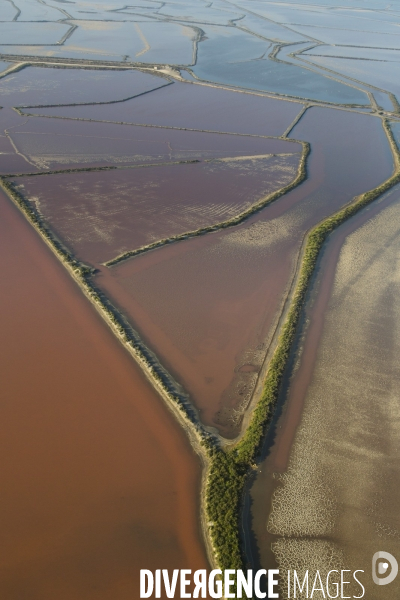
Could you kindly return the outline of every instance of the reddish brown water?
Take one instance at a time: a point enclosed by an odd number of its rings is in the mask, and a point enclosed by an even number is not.
[[[20,116],[10,108],[4,108],[0,110],[0,174],[4,174],[18,172],[29,172],[36,171],[36,168],[17,153],[10,140],[10,137],[15,128],[26,122],[28,120]]]
[[[309,110],[293,133],[295,137],[310,141],[313,149],[309,160],[307,181],[265,209],[242,226],[161,249],[126,262],[98,276],[98,283],[119,305],[177,378],[186,386],[205,423],[215,426],[226,436],[236,435],[245,409],[250,399],[290,281],[293,274],[304,234],[313,225],[363,191],[374,187],[390,175],[393,167],[389,148],[379,120],[335,110],[318,108]]]
[[[282,101],[253,94],[241,93],[206,86],[187,83],[176,83],[172,85],[127,102],[106,106],[50,108],[34,110],[35,114],[111,121],[136,123],[231,132],[278,136],[283,134],[302,108],[300,103]]]
[[[91,71],[73,69],[28,68],[1,79],[0,87],[3,109],[0,115],[0,172],[5,174],[83,166],[87,167],[114,164],[124,165],[134,163],[163,162],[221,156],[248,155],[261,153],[288,151],[288,145],[281,141],[271,142],[269,148],[261,139],[214,135],[156,128],[130,127],[116,124],[24,117],[12,110],[13,106],[63,102],[107,101],[140,93],[167,83],[164,79],[133,71]],[[185,127],[222,130],[211,121],[216,117],[228,132],[248,132],[256,135],[281,135],[301,109],[301,105],[245,94],[234,93],[207,87],[196,86],[194,97],[186,97],[187,88],[193,89],[193,85],[174,84],[169,86],[184,94],[184,100],[190,101],[188,113],[184,112],[174,93],[169,101],[169,110],[163,96],[156,96],[156,102],[140,104],[149,116],[150,123],[168,125],[185,113]],[[159,102],[165,109],[171,111],[172,119],[159,119]],[[126,103],[110,105],[118,112],[117,106],[125,106]],[[229,100],[233,110],[227,110]],[[267,123],[260,129],[259,122]],[[152,92],[142,97],[151,97]],[[91,113],[95,106],[89,106]],[[117,122],[124,120],[118,116]]]
[[[16,153],[8,137],[1,133],[0,134],[0,173],[3,174],[15,173],[27,171],[35,171],[36,169]]]
[[[255,157],[243,160],[231,159],[208,162],[100,172],[88,172],[40,177],[24,177],[13,180],[15,184],[24,186],[23,192],[26,197],[32,199],[51,226],[78,257],[93,264],[97,264],[113,258],[125,251],[132,250],[154,241],[217,223],[237,215],[268,194],[295,180],[300,154],[291,155]]]
[[[1,474],[0,523],[2,534],[0,587],[2,600],[37,598],[41,600],[129,600],[139,598],[139,568],[207,568],[207,563],[198,525],[200,466],[183,433],[154,391],[61,266],[14,207],[0,194],[0,223],[1,275],[0,306],[3,317],[0,356],[1,380]]]
[[[120,165],[166,162],[218,157],[302,151],[299,144],[277,139],[267,139],[259,137],[227,135],[176,130],[156,127],[139,127],[104,123],[71,121],[56,119],[25,118],[19,117],[17,125],[10,132],[18,149],[38,164],[41,170],[58,168],[71,165],[72,167],[115,164]]]
[[[73,103],[100,102],[106,102],[120,100],[155,89],[168,83],[165,79],[138,71],[122,70],[89,70],[78,68],[52,68],[30,67],[8,75],[0,80],[0,89],[1,105],[9,107],[17,106],[48,105]]]

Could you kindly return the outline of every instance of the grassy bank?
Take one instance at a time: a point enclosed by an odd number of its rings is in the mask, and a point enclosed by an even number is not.
[[[382,122],[391,147],[395,163],[395,170],[393,175],[381,185],[359,196],[351,203],[312,229],[308,234],[297,284],[288,314],[279,338],[278,344],[268,369],[261,398],[253,412],[249,426],[240,442],[232,449],[225,450],[208,445],[207,449],[210,457],[210,468],[205,497],[209,531],[216,559],[221,569],[234,569],[243,568],[244,564],[239,535],[239,517],[245,481],[256,461],[277,400],[309,285],[321,249],[328,235],[342,223],[395,185],[400,182],[400,166],[399,153],[387,121]]]
[[[71,273],[81,288],[120,340],[141,366],[149,379],[162,395],[188,433],[193,444],[202,455],[207,468],[203,494],[203,523],[210,543],[215,564],[222,569],[243,569],[244,563],[239,532],[240,511],[245,483],[257,460],[264,437],[275,407],[290,354],[309,285],[321,249],[328,235],[338,226],[400,181],[400,164],[399,153],[387,121],[382,121],[395,161],[395,173],[380,186],[357,197],[349,204],[311,230],[306,239],[296,286],[286,318],[279,337],[278,343],[267,372],[261,397],[252,414],[249,426],[237,446],[224,449],[219,445],[218,438],[208,433],[201,425],[196,412],[181,388],[172,378],[126,320],[94,284],[92,279],[93,269],[77,260],[47,226],[40,214],[7,178],[0,178],[2,188],[24,214]],[[261,208],[295,187],[306,178],[306,161],[309,151],[309,145],[303,142],[303,153],[296,179],[290,184],[267,198],[241,215],[215,228],[220,228],[236,225]],[[206,228],[162,242],[166,243],[215,230]],[[123,254],[114,263],[129,257]]]
[[[95,270],[91,267],[78,261],[50,229],[34,206],[16,189],[14,185],[3,176],[0,180],[0,186],[17,206],[72,275],[84,293],[105,320],[118,338],[138,363],[151,382],[165,399],[177,418],[188,433],[193,443],[198,446],[202,442],[210,443],[211,436],[202,428],[196,411],[185,392],[161,364],[156,356],[147,346],[121,313],[95,285],[92,280]]]
[[[302,152],[296,176],[293,181],[284,187],[270,194],[241,213],[225,221],[212,225],[159,240],[131,251],[126,252],[104,263],[106,266],[110,267],[128,259],[171,243],[175,243],[180,241],[218,231],[227,228],[239,225],[251,216],[299,185],[306,177],[306,162],[311,148],[307,142],[298,142],[302,144]]]

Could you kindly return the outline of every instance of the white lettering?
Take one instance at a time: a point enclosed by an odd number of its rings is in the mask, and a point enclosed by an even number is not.
[[[357,579],[356,574],[356,573],[361,572],[365,573],[364,572],[363,570],[357,570],[353,573],[353,577],[361,587],[362,588],[362,592],[361,596],[353,596],[353,598],[360,598],[364,597],[365,591],[365,589],[362,583]]]
[[[180,596],[185,599],[188,598],[192,598],[191,594],[186,591],[186,587],[190,584],[190,580],[186,579],[186,575],[190,575],[192,570],[188,569],[182,569],[181,571],[180,586]]]
[[[343,579],[343,573],[346,572],[352,572],[349,570],[342,570],[341,573],[341,598],[350,598],[350,596],[344,596],[344,593],[343,588],[344,584],[348,584],[351,582],[345,581]]]
[[[217,569],[216,570],[212,570],[209,577],[209,595],[213,598],[222,598],[222,582],[219,580],[215,581],[216,575],[221,575],[222,571]]]
[[[237,572],[237,597],[241,599],[243,590],[246,596],[251,598],[253,595],[253,579],[252,570],[247,570],[247,581],[244,575],[243,571],[239,570]]]
[[[310,598],[313,598],[314,591],[322,591],[323,596],[325,599],[325,593],[321,578],[318,570],[317,569],[312,589]],[[317,578],[319,581],[320,587],[315,587],[317,582]]]
[[[338,598],[339,594],[339,586],[338,582],[335,582],[331,584],[336,588],[336,595],[334,596],[330,594],[330,580],[329,582],[330,575],[332,572],[339,573],[337,570],[332,570],[328,572],[326,580],[327,592],[328,597],[331,598]]]
[[[259,570],[258,570],[255,576],[254,583],[254,591],[257,599],[258,598],[266,598],[266,593],[261,592],[260,587],[260,579],[262,575],[266,575],[267,571],[263,569]]]
[[[262,569],[255,571],[248,569],[246,574],[241,570],[228,569],[224,570],[214,569],[210,573],[205,569],[193,571],[189,569],[175,569],[171,572],[166,569],[152,571],[145,569],[140,569],[140,599],[153,598],[160,599],[163,593],[162,586],[164,586],[166,597],[173,600],[178,593],[178,578],[180,578],[179,595],[180,599],[199,598],[232,599],[237,598],[278,599],[279,569]],[[287,570],[287,599],[298,598],[298,594],[302,597],[313,599],[315,592],[321,592],[324,599],[360,599],[365,597],[365,587],[357,577],[357,573],[364,573],[363,569],[352,572],[348,569],[340,570],[330,570],[326,576],[326,588],[319,571],[315,571],[315,576],[312,584],[309,570],[302,571],[298,574],[296,570]],[[344,594],[350,590],[344,586],[352,585],[352,581],[346,581],[346,573],[352,573],[354,580],[360,588],[361,594],[350,596]],[[261,580],[262,576],[267,576],[267,585],[268,593],[261,591]],[[192,593],[190,586],[194,588]]]
[[[159,599],[160,597],[161,599],[161,570],[157,569],[155,572],[155,598]]]
[[[297,571],[295,569],[293,572],[294,582],[293,580],[294,594],[294,598],[296,598],[296,581],[299,588],[299,592],[302,593],[305,585],[306,585],[306,597],[308,598],[309,595],[308,590],[308,569],[306,572],[303,582],[301,586],[297,575]]]
[[[206,599],[207,591],[207,574],[206,570],[195,570],[193,579],[196,586],[193,593],[193,598],[199,598],[199,593],[201,590],[201,597]]]
[[[230,591],[230,587],[235,584],[235,580],[230,578],[231,575],[235,575],[236,571],[230,569],[226,569],[224,572],[224,592],[225,598],[235,598],[235,594],[234,593]]]
[[[268,598],[279,598],[279,594],[276,592],[274,592],[274,587],[278,584],[278,580],[274,578],[274,575],[279,575],[279,569],[269,569],[268,572]]]
[[[151,571],[144,569],[140,569],[140,598],[148,598],[152,595],[153,591],[154,583],[154,579],[153,575]]]
[[[175,592],[176,587],[179,573],[179,569],[174,569],[172,579],[170,584],[169,579],[168,571],[165,569],[162,570],[164,584],[166,592],[167,598],[174,598]]]

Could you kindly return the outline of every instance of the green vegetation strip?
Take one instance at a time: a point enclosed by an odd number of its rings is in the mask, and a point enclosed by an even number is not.
[[[230,219],[211,226],[200,228],[196,230],[162,239],[134,250],[126,252],[104,263],[105,266],[110,267],[115,265],[130,258],[161,247],[168,244],[174,243],[231,227],[239,225],[251,216],[265,207],[297,186],[306,179],[306,162],[311,148],[307,142],[301,142],[297,140],[292,140],[302,144],[302,152],[296,178],[288,185],[268,195],[245,211]]]
[[[321,249],[327,237],[334,229],[396,184],[400,182],[400,155],[387,120],[382,120],[383,125],[395,160],[395,173],[380,186],[359,196],[355,200],[311,230],[306,239],[304,252],[294,296],[265,379],[262,396],[253,412],[249,426],[237,446],[225,449],[221,447],[218,439],[203,428],[186,396],[136,333],[102,293],[96,288],[91,280],[94,270],[90,267],[79,262],[50,230],[40,214],[6,178],[0,177],[1,186],[69,270],[85,293],[148,375],[155,386],[174,409],[176,415],[187,431],[196,448],[200,442],[207,467],[203,496],[203,521],[213,554],[211,558],[221,570],[245,568],[245,558],[242,552],[239,533],[240,516],[244,487],[249,474],[254,467],[276,404],[309,285]],[[267,198],[269,203],[297,185],[306,178],[306,161],[309,151],[309,145],[303,142],[303,153],[297,177],[289,186]],[[247,217],[241,215],[221,226],[230,226]],[[260,210],[258,206],[251,209],[251,213]]]
[[[95,269],[80,262],[72,254],[49,228],[40,213],[4,176],[0,176],[0,185],[61,261],[70,272],[86,296],[93,304],[119,339],[139,364],[152,383],[168,403],[183,426],[187,430],[193,444],[208,443],[212,436],[202,428],[197,413],[186,394],[162,365],[155,354],[148,348],[139,335],[130,325],[123,316],[94,284],[91,277],[95,274]]]
[[[256,461],[276,404],[310,281],[321,249],[328,235],[336,228],[400,181],[399,154],[387,121],[382,122],[393,152],[395,163],[395,173],[381,185],[359,196],[351,203],[312,229],[308,235],[300,270],[298,281],[289,312],[281,332],[276,350],[269,366],[262,395],[253,413],[250,424],[241,441],[233,448],[227,450],[211,445],[210,441],[204,442],[210,458],[210,462],[205,494],[205,503],[209,534],[217,562],[220,569],[237,569],[244,568],[245,558],[242,553],[239,535],[239,527],[240,511],[245,482]]]

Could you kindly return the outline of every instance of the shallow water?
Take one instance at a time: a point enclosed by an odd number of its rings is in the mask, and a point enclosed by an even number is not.
[[[66,23],[40,23],[30,22],[24,23],[16,22],[0,23],[0,32],[1,48],[6,48],[5,52],[12,54],[14,51],[14,46],[21,45],[47,44],[52,45],[59,43],[72,27]]]
[[[369,104],[365,94],[301,67],[268,59],[276,41],[292,43],[277,56],[284,59],[300,42],[314,37],[330,43],[313,50],[392,62],[354,61],[368,83],[396,91],[397,51],[344,47],[337,43],[395,45],[398,13],[367,11],[363,0],[353,0],[354,11],[344,9],[338,0],[313,0],[302,6],[279,2],[240,2],[251,11],[262,11],[264,19],[226,2],[141,2],[139,7],[109,3],[15,0],[22,12],[16,23],[2,23],[1,53],[98,60],[189,65],[196,59],[196,38],[202,34],[195,73],[220,85],[244,86],[256,94],[239,93],[200,84],[177,83],[151,92],[167,80],[136,72],[29,68],[0,82],[0,172],[30,172],[40,169],[132,164],[197,159],[198,164],[19,179],[66,243],[82,258],[96,263],[143,243],[231,216],[291,177],[297,157],[242,160],[234,163],[209,160],[294,149],[290,142],[162,129],[172,127],[257,135],[282,135],[303,107],[303,101],[285,102],[265,97],[258,90],[331,102]],[[5,203],[0,224],[4,289],[0,296],[5,319],[0,366],[4,371],[2,414],[4,492],[0,501],[4,546],[1,588],[10,600],[35,597],[45,600],[120,600],[138,597],[138,568],[199,568],[207,566],[198,525],[199,465],[183,434],[141,374],[54,259],[12,206]],[[389,175],[392,160],[377,118],[312,108],[290,134],[312,142],[308,181],[239,227],[167,247],[109,270],[101,268],[96,278],[190,394],[205,423],[234,438],[257,381],[291,281],[304,234],[314,223]],[[356,567],[382,538],[394,552],[400,536],[396,513],[398,445],[396,389],[376,407],[369,383],[399,376],[392,357],[396,350],[398,222],[399,207],[347,251],[363,273],[349,282],[330,314],[346,326],[347,303],[355,302],[354,317],[365,316],[353,339],[371,351],[364,363],[350,345],[350,359],[340,362],[350,329],[328,331],[336,352],[317,357],[317,369],[332,373],[329,387],[315,377],[324,400],[339,392],[325,411],[318,391],[306,405],[317,407],[304,422],[291,456],[291,443],[303,406],[283,414],[283,437],[267,475],[269,497],[265,503],[265,476],[260,474],[253,495],[263,566],[319,556],[324,565],[341,563],[343,546]],[[10,108],[16,104],[48,104],[120,100],[139,93],[147,95],[120,104],[36,109],[42,115],[162,126],[148,127],[19,116]],[[272,478],[273,468],[283,473],[290,459],[296,474],[277,506],[279,514],[272,521],[277,538],[265,533],[272,491],[282,484]],[[369,404],[344,396],[351,409],[339,402],[342,388],[331,368],[342,369],[347,388],[357,382]],[[301,366],[295,392],[303,402],[315,355]],[[11,20],[16,14],[10,2],[1,3],[0,21]],[[341,466],[355,484],[349,493],[337,472]],[[79,26],[64,45],[55,45],[69,25]],[[313,445],[314,420],[323,425],[317,433],[325,445]],[[387,8],[386,0],[370,0],[367,7]],[[302,461],[306,453],[321,458],[321,463]],[[372,455],[364,439],[378,439]],[[317,327],[328,309],[312,315]],[[378,245],[389,231],[394,235],[383,248]],[[386,98],[376,93],[378,103],[391,110]],[[335,259],[324,272],[333,279]],[[323,494],[337,499],[337,512]],[[324,285],[326,305],[332,288]],[[274,558],[269,550],[272,539],[276,542]],[[268,161],[268,169],[260,169],[259,160]]]
[[[301,66],[328,77],[351,86],[367,95],[373,93],[376,100],[379,95],[379,100],[387,107],[389,111],[393,111],[393,106],[388,96],[383,92],[376,92],[376,88],[364,83],[357,79],[350,78],[336,70],[327,68],[316,64],[314,60],[309,60],[308,55],[296,54],[309,47],[309,44],[298,44],[294,45],[287,45],[281,48],[277,54],[277,59],[294,65]],[[358,111],[363,111],[367,110],[372,111],[372,108],[360,108],[359,106]],[[369,102],[371,102],[368,95]]]
[[[300,32],[313,37],[317,40],[326,44],[342,45],[347,46],[392,49],[400,49],[400,33],[384,32],[382,33],[358,31],[357,29],[346,30],[338,29],[331,29],[327,27],[296,26],[296,29]]]
[[[231,10],[225,3],[224,9],[214,7],[215,2],[210,5],[205,4],[202,6],[197,3],[193,3],[187,7],[185,4],[175,5],[171,3],[168,3],[156,12],[159,15],[163,15],[170,18],[184,21],[196,23],[200,25],[207,24],[228,25],[231,21],[235,21],[243,17],[243,12]]]
[[[6,53],[18,55],[56,57],[86,59],[91,60],[122,61],[127,60],[131,62],[190,65],[193,61],[196,31],[188,26],[174,23],[146,22],[137,23],[133,22],[82,20],[76,21],[70,20],[69,24],[79,26],[62,45],[54,46],[39,45],[33,46],[30,40],[24,45],[16,45],[10,46],[0,45],[0,53]]]
[[[392,170],[391,154],[379,120],[369,117],[328,109],[313,108],[308,111],[292,133],[296,138],[310,140],[313,150],[309,160],[307,181],[240,226],[224,231],[178,243],[130,260],[100,274],[97,283],[114,299],[166,365],[189,392],[205,423],[219,428],[223,435],[231,437],[237,434],[243,414],[253,391],[291,279],[304,234],[310,227],[363,191],[372,188],[389,176]]]
[[[377,48],[342,46],[331,46],[326,45],[322,46],[318,46],[309,50],[307,54],[311,56],[314,55],[318,56],[319,55],[331,57],[356,58],[375,61],[389,61],[398,62],[400,59],[400,52],[395,50],[382,48]]]
[[[388,62],[365,60],[311,56],[307,55],[303,56],[308,60],[322,66],[335,70],[348,76],[370,84],[393,93],[399,101],[400,95],[400,85],[399,81],[400,75],[400,62]],[[394,110],[387,105],[389,110]]]
[[[2,21],[13,21],[17,15],[17,11],[16,9],[12,4],[8,2],[4,2],[1,6],[0,11],[0,17]]]
[[[130,357],[119,344],[56,259],[9,201],[0,194],[1,222],[1,278],[8,283],[0,291],[0,305],[3,316],[0,368],[2,375],[1,403],[1,476],[3,487],[0,502],[2,536],[0,585],[3,599],[12,600],[29,597],[45,600],[126,600],[139,597],[139,568],[208,568],[199,528],[199,505],[200,465],[181,429]]]
[[[19,0],[15,3],[21,12],[16,20],[21,22],[28,21],[57,21],[66,17],[63,11],[64,5],[60,5],[55,2],[53,7],[46,3],[34,2],[28,0]],[[9,4],[6,2],[2,4],[2,9],[4,4]]]
[[[377,13],[377,18],[385,18],[385,12],[387,17],[393,20],[393,13],[396,14],[395,10],[388,11],[388,3],[384,0],[369,0],[367,8],[364,0],[352,0],[351,8],[344,7],[341,0],[307,0],[306,10],[314,11],[323,11],[327,8],[332,9],[333,15],[337,12],[345,12],[347,11],[353,15],[356,11],[356,17],[359,13],[364,14],[366,10],[371,16],[375,14],[375,11],[383,11]],[[295,3],[282,3],[266,1],[262,2],[251,0],[239,0],[238,5],[245,7],[257,6],[257,11],[262,14],[261,10],[266,11],[272,18],[277,17],[277,20],[282,17],[282,13],[272,15],[271,9],[281,11],[283,6],[283,10],[290,8],[290,11],[297,8]]]
[[[398,146],[400,149],[400,123],[398,122],[391,122],[391,128],[392,130]]]
[[[236,24],[240,28],[245,28],[274,42],[287,42],[285,43],[296,42],[309,41],[308,38],[292,29],[270,21],[258,15],[247,13],[245,18]],[[250,11],[257,12],[254,7],[250,6]]]
[[[285,102],[253,94],[241,93],[205,86],[180,83],[174,84],[131,101],[107,106],[77,107],[62,107],[42,109],[35,109],[35,114],[123,122],[215,131],[277,136],[281,136],[303,107],[298,102]]]
[[[155,89],[168,83],[165,79],[138,71],[130,70],[89,70],[74,68],[52,68],[30,67],[8,76],[0,80],[0,91],[1,105],[9,107],[81,103],[96,102],[106,102],[125,99]]]
[[[165,128],[126,126],[118,124],[91,122],[70,121],[63,119],[23,118],[17,116],[13,110],[8,112],[14,118],[13,127],[9,129],[9,134],[18,148],[32,163],[42,170],[52,169],[67,166],[79,167],[165,163],[186,160],[196,160],[231,156],[289,152],[297,152],[302,149],[298,143],[275,139],[266,139],[261,137],[226,135],[193,131],[183,131]]]
[[[338,103],[353,104],[367,104],[368,100],[365,94],[345,85],[299,67],[277,62],[268,58],[268,43],[243,31],[233,30],[228,33],[222,28],[206,26],[205,29],[207,37],[199,43],[197,61],[193,69],[194,73],[201,79],[251,89],[267,91],[285,95]],[[218,63],[214,59],[216,55],[220,56]]]
[[[352,32],[364,34],[364,38],[368,38],[368,34],[372,32],[379,33],[389,33],[398,34],[398,27],[395,19],[392,15],[390,23],[388,18],[382,18],[382,13],[371,12],[358,10],[348,10],[341,8],[332,9],[330,6],[328,10],[321,7],[304,6],[293,4],[280,5],[276,3],[265,3],[263,8],[261,3],[253,3],[252,1],[251,5],[256,4],[259,9],[254,8],[255,12],[262,10],[264,14],[281,23],[288,25],[296,31],[300,31],[311,37],[319,38],[319,28],[330,29],[329,35],[335,35],[338,31],[338,44],[341,36],[341,30],[348,30],[347,36]],[[306,26],[307,30],[305,33],[301,26]],[[315,29],[315,33],[312,32],[311,28]]]
[[[397,509],[399,427],[397,389],[400,376],[397,357],[399,350],[396,333],[399,310],[397,264],[399,232],[400,190],[396,189],[338,229],[330,238],[319,265],[318,275],[307,309],[303,335],[294,364],[292,378],[285,388],[286,405],[277,426],[276,435],[251,491],[253,523],[260,563],[264,566],[274,561],[270,549],[273,542],[279,567],[291,569],[304,567],[304,555],[308,565],[323,571],[329,567],[370,570],[371,555],[382,545],[396,556],[399,545],[399,529]],[[377,595],[367,587],[368,597],[391,598],[394,592],[380,589]]]
[[[16,112],[9,108],[3,108],[0,112],[0,153],[0,173],[19,172],[31,172],[36,171],[36,167],[22,156],[16,153],[15,147],[13,147],[11,134],[14,128],[23,123],[27,119],[22,119]]]
[[[12,64],[12,63],[1,61],[0,62],[0,74],[9,68]]]
[[[94,265],[111,259],[122,253],[161,239],[190,231],[234,217],[245,210],[268,194],[291,182],[296,176],[300,154],[277,156],[251,157],[247,154],[248,158],[242,159],[235,157],[212,160],[208,162],[102,172],[91,172],[15,179],[14,184],[25,186],[20,191],[35,204],[57,234],[79,258]],[[237,146],[246,146],[244,138],[236,138]],[[245,154],[250,151],[251,143],[248,148],[243,148]],[[271,140],[265,140],[267,149]]]
[[[378,107],[386,111],[392,112],[394,109],[393,103],[387,95],[381,92],[377,91],[373,91],[373,94],[376,101],[378,105]]]
[[[150,22],[136,23],[113,23],[86,21],[77,21],[78,29],[65,45],[60,55],[82,54],[82,57],[95,57],[96,53],[122,57],[135,62],[171,64],[191,64],[193,57],[193,44],[196,34],[192,28],[182,25],[171,23]]]
[[[114,3],[104,4],[89,2],[84,0],[67,3],[62,2],[62,8],[66,16],[72,19],[91,19],[98,21],[127,21],[146,20],[142,13],[145,13],[147,9],[141,7],[145,7],[148,3],[140,1],[140,6],[136,6],[131,9],[127,6],[124,11],[123,5],[119,5]],[[59,0],[48,0],[48,4],[55,7],[59,6]],[[162,3],[154,2],[151,7],[157,7]]]

